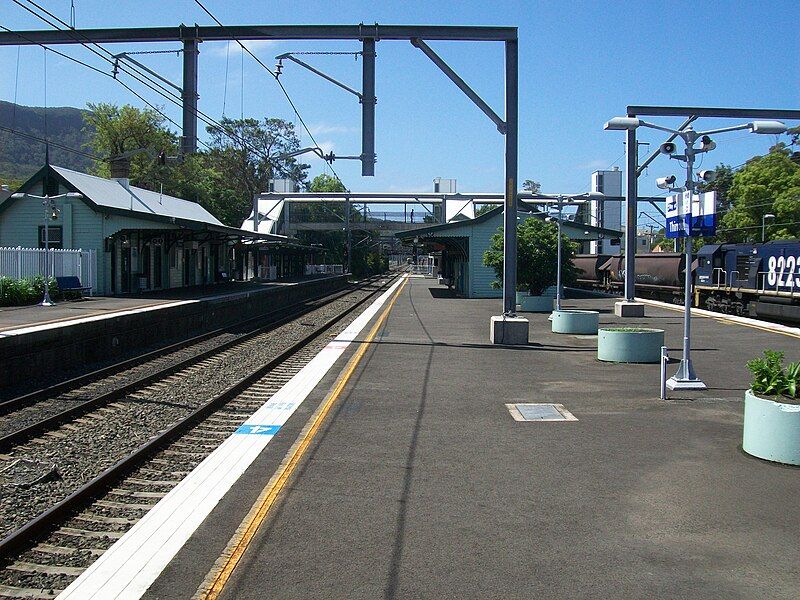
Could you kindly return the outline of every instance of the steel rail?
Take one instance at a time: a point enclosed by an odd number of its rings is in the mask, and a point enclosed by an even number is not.
[[[214,355],[228,350],[257,336],[268,332],[353,292],[353,287],[341,293],[331,296],[322,304],[313,304],[273,321],[259,328],[194,355],[136,379],[115,389],[104,392],[90,399],[6,435],[0,438],[0,452],[7,451],[16,445],[63,423],[71,420],[97,407],[112,402],[154,382],[166,378],[175,373]],[[302,306],[306,301],[298,303],[292,306]]]
[[[137,467],[161,447],[177,438],[230,400],[237,396],[283,362],[301,350],[309,343],[353,312],[386,287],[396,276],[388,275],[388,281],[371,293],[326,322],[250,374],[230,386],[191,413],[151,439],[57,503],[42,513],[8,535],[0,541],[0,558],[7,559],[14,552],[28,547],[33,539],[54,529],[62,519],[70,515],[84,503],[107,489],[117,480]]]

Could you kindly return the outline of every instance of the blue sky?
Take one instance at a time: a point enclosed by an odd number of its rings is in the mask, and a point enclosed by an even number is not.
[[[623,164],[623,133],[602,131],[604,120],[624,113],[627,104],[695,105],[778,108],[800,108],[800,49],[796,42],[799,11],[796,0],[748,1],[535,2],[419,1],[400,2],[203,0],[224,24],[441,24],[518,26],[520,43],[520,181],[530,177],[541,182],[545,192],[586,192],[591,171]],[[422,53],[406,42],[383,41],[377,45],[377,176],[363,179],[357,162],[337,161],[333,167],[352,191],[432,191],[433,177],[457,178],[460,191],[499,192],[503,181],[503,141],[492,123],[451,84]],[[239,47],[203,42],[200,57],[200,109],[218,119],[225,108],[229,116],[270,116],[298,121],[272,78],[247,55],[242,72]],[[354,97],[290,63],[281,78],[316,137],[323,147],[344,155],[360,153],[360,106]],[[124,0],[111,4],[104,0],[75,0],[77,27],[155,26],[212,22],[192,0]],[[49,54],[47,100],[48,106],[83,106],[88,102],[141,103],[117,83]],[[502,116],[503,104],[503,55],[501,43],[430,43]],[[15,90],[16,48],[0,47],[0,98],[28,105],[44,105],[43,49],[25,46],[20,53],[21,74]],[[736,132],[718,136],[718,148],[705,158],[707,167],[723,162],[738,165],[754,154],[764,153],[776,138]],[[251,48],[270,67],[276,55],[288,51],[359,50],[354,42],[257,42]],[[360,65],[351,56],[310,56],[305,59],[356,88],[360,87]],[[0,9],[0,24],[13,29],[47,29],[45,25],[6,0]],[[175,82],[180,82],[180,58],[173,54],[138,57]],[[676,172],[680,166],[659,158],[640,181],[640,193],[657,194],[654,178]],[[69,0],[42,0],[43,6],[69,21]],[[61,49],[108,71],[109,66],[76,45]],[[109,46],[114,52],[177,48],[177,44]],[[657,146],[663,137],[656,132],[642,132],[641,139]],[[180,109],[167,104],[166,113],[180,123]],[[310,159],[313,175],[325,171],[324,163]],[[710,128],[722,123],[706,119],[697,128]],[[148,100],[164,104],[153,92],[143,91]],[[677,125],[681,119],[663,119],[660,123]]]

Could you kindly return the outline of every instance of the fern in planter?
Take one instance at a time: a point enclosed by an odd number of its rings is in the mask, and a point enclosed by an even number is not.
[[[794,362],[783,368],[784,353],[771,350],[764,350],[764,357],[751,360],[747,363],[747,367],[751,372],[753,376],[751,388],[754,393],[763,396],[781,397],[776,399],[777,401],[800,404],[800,362]]]

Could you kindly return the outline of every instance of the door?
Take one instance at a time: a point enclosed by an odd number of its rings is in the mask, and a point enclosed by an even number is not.
[[[131,250],[130,246],[122,247],[121,258],[121,293],[130,293],[131,287],[131,280],[132,276],[131,271]]]
[[[162,288],[162,246],[158,245],[153,248],[153,288],[158,289]]]

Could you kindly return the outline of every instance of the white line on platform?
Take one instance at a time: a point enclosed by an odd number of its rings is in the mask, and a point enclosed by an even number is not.
[[[90,316],[63,320],[35,325],[0,331],[0,337],[6,337],[22,335],[47,330],[66,327],[91,322],[152,311],[167,308],[188,304],[200,302],[200,300],[194,299],[161,304],[151,305],[128,309],[123,309],[113,312]]]
[[[263,405],[234,433],[205,459],[104,554],[57,597],[62,600],[119,599],[139,599],[232,486],[273,438],[275,434],[295,411],[402,282],[400,278]]]
[[[752,327],[766,331],[800,338],[800,328],[792,327],[751,318],[725,314],[693,307],[691,310],[693,316],[699,316],[729,321],[745,326]],[[659,307],[677,311],[684,312],[684,308],[677,305],[654,300],[639,298],[635,298],[635,301]]]

